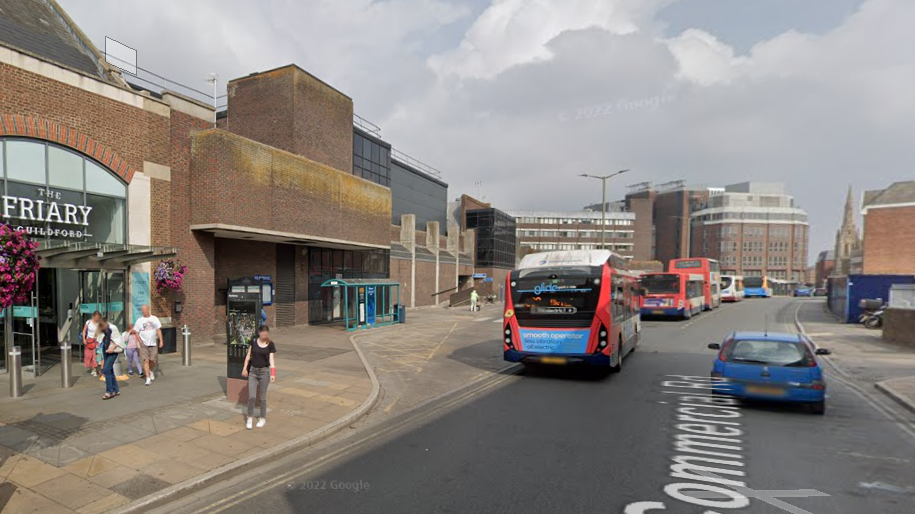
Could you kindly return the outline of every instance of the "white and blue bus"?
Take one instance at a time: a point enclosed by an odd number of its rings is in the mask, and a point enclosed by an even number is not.
[[[744,277],[744,297],[749,298],[753,297],[770,298],[772,295],[772,290],[769,283],[769,278],[765,276],[758,276],[754,277]]]

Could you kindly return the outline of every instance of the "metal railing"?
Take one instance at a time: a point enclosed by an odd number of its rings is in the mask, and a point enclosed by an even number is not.
[[[353,116],[353,121],[354,125],[362,130],[377,136],[381,135],[380,134],[381,128],[373,123],[369,121],[354,113]]]
[[[410,166],[425,174],[435,178],[441,179],[442,175],[442,172],[433,167],[422,162],[392,147],[391,154],[392,158]]]

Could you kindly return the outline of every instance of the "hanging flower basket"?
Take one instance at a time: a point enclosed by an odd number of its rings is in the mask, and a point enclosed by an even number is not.
[[[180,292],[182,288],[183,279],[187,269],[186,265],[180,264],[179,262],[171,260],[164,260],[159,263],[155,270],[154,275],[157,290],[159,293],[174,292]]]
[[[35,253],[38,247],[38,243],[30,240],[25,230],[16,230],[3,223],[0,227],[0,309],[5,309],[16,303],[25,303],[29,301],[29,295],[34,287],[39,267],[39,258]]]

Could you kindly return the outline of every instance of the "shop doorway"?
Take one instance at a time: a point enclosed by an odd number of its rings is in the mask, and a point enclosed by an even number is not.
[[[125,272],[121,270],[93,270],[79,272],[79,280],[81,291],[80,316],[79,330],[92,317],[93,313],[97,311],[120,330],[124,330],[128,321],[125,309]]]

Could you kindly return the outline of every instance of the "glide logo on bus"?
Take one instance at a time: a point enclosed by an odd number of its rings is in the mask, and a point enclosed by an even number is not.
[[[520,328],[519,332],[524,351],[534,353],[585,354],[590,333],[590,329],[564,330],[528,329]]]
[[[577,288],[573,286],[569,287],[562,286],[555,284],[548,284],[542,281],[542,283],[533,287],[533,289],[523,290],[518,290],[519,293],[531,293],[538,295],[545,293],[560,292],[591,292],[592,288]]]

